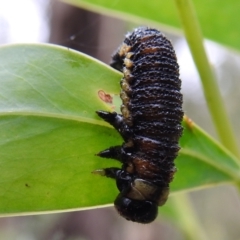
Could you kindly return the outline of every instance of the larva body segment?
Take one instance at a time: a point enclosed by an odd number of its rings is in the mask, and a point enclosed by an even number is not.
[[[145,27],[139,27],[132,32],[127,34],[123,43],[113,56],[111,66],[123,72],[124,76],[121,81],[121,91],[120,96],[122,100],[121,115],[114,112],[97,111],[98,115],[113,126],[120,134],[123,138],[124,142],[122,146],[111,147],[99,153],[97,156],[116,159],[122,162],[122,168],[109,168],[100,170],[102,175],[116,179],[117,186],[120,192],[114,203],[116,208],[120,214],[128,220],[143,223],[148,223],[154,220],[157,216],[158,206],[162,205],[166,202],[169,191],[169,183],[172,181],[175,170],[174,161],[180,148],[178,142],[182,132],[181,122],[183,115],[182,105],[181,82],[179,78],[179,69],[175,53],[171,43],[162,33],[157,30]]]

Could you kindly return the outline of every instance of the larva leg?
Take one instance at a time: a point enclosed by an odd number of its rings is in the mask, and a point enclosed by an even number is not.
[[[121,161],[122,161],[121,152],[121,150],[122,146],[114,146],[102,151],[95,155],[105,158],[110,158],[115,159]]]
[[[116,179],[119,184],[117,184],[120,191],[121,191],[129,186],[129,180],[133,179],[132,178],[131,174],[130,174],[123,170],[119,168],[111,167],[113,168],[109,168],[94,170],[92,173],[111,178]]]
[[[129,128],[126,123],[125,123],[123,118],[122,115],[118,114],[115,112],[109,112],[103,111],[99,110],[101,111],[96,111],[96,112],[100,118],[101,117],[104,120],[110,124],[118,131],[125,141],[127,141],[129,138],[130,132]]]
[[[92,173],[101,175],[102,176],[111,177],[109,178],[117,179],[119,175],[122,171],[121,169],[112,167],[113,168],[98,169],[93,171]]]

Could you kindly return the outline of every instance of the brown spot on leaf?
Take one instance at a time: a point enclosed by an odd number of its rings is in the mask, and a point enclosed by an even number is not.
[[[106,93],[102,90],[99,90],[98,93],[99,98],[103,101],[107,103],[113,104],[112,103],[112,96],[111,95]]]
[[[184,116],[184,120],[187,126],[191,129],[193,128],[193,123],[192,119],[191,119],[185,115]]]

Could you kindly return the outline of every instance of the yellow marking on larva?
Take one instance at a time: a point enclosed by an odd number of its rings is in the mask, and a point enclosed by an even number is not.
[[[126,79],[126,80],[130,78],[131,76],[131,71],[125,67],[123,69],[123,73]]]
[[[125,75],[124,79],[128,82],[126,83],[131,83],[134,78],[132,74],[128,74],[130,75]],[[129,87],[129,92],[131,90]]]
[[[133,52],[129,52],[126,54],[126,58],[130,59],[134,54]]]
[[[129,101],[129,97],[127,95],[125,91],[121,91],[120,96],[120,97],[122,100],[124,105],[128,105]]]
[[[133,65],[133,63],[130,59],[126,58],[124,59],[124,63],[127,68],[131,68]]]
[[[118,54],[119,52],[119,56],[122,56],[120,57],[125,56],[130,50],[131,48],[132,47],[126,44],[124,42],[119,49]]]
[[[125,105],[121,105],[121,111],[124,117],[124,118],[128,118],[130,114],[130,113],[126,106]]]
[[[128,94],[131,90],[131,89],[128,83],[124,77],[121,81],[121,86],[122,90],[126,91]]]

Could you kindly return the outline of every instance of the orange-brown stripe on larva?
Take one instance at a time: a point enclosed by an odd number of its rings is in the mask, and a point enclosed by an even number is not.
[[[154,53],[162,50],[164,48],[162,47],[148,47],[150,48],[146,48],[141,51],[141,54],[145,54]]]
[[[140,42],[141,40],[141,43],[147,42],[156,37],[153,35],[145,35],[147,36],[142,36]]]
[[[135,170],[139,177],[144,179],[145,178],[150,179],[155,177],[155,175],[158,175],[160,170],[159,167],[155,164],[149,161],[146,161],[146,159],[143,159],[139,157],[135,157],[133,160],[133,164],[135,168]]]

